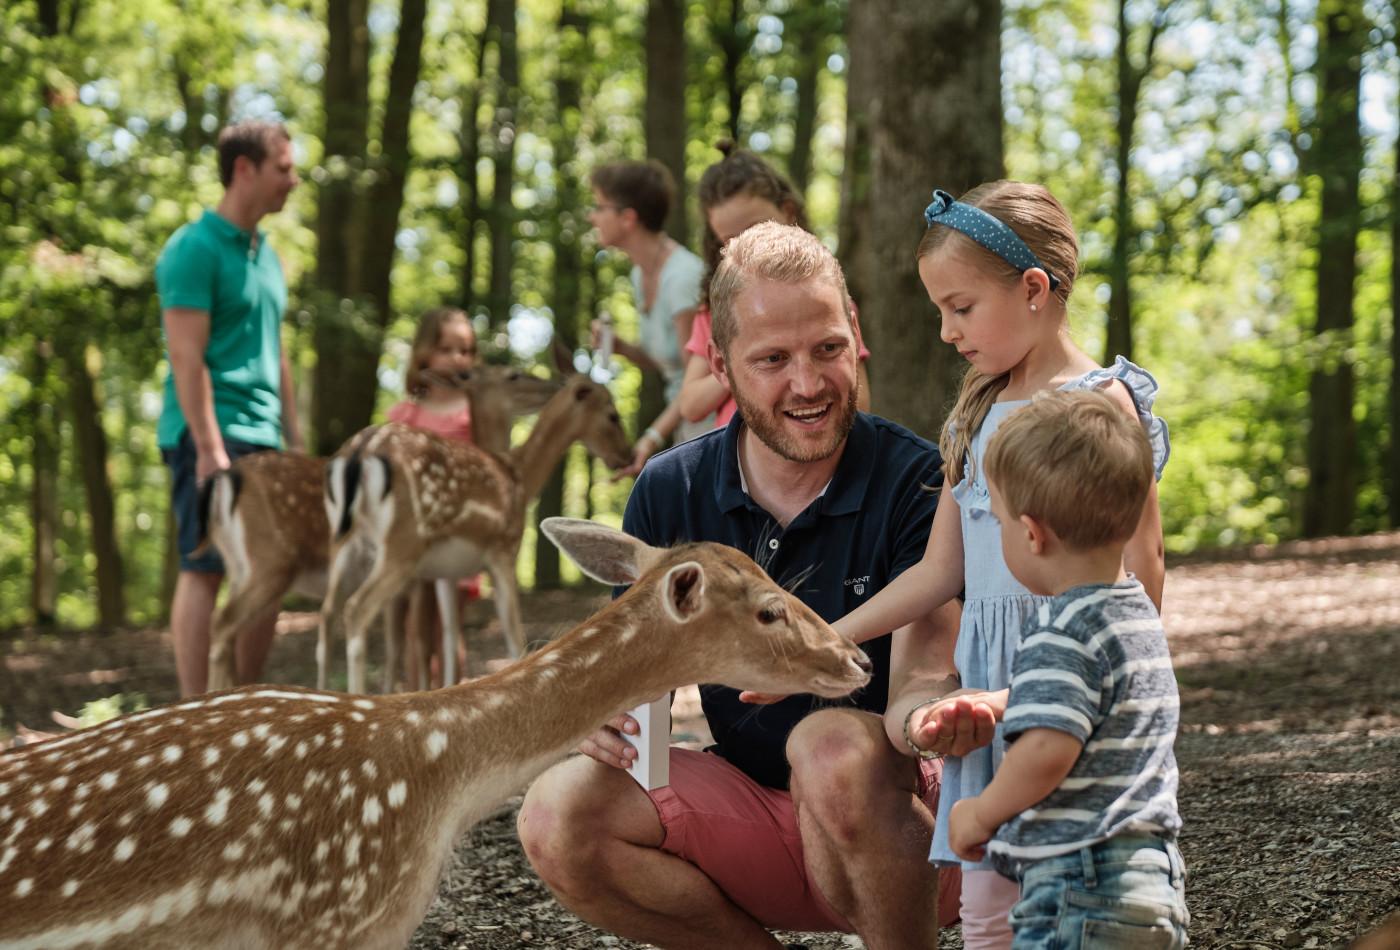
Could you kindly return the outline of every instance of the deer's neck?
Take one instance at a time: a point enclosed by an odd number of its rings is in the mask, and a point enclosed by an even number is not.
[[[554,406],[547,406],[526,440],[509,453],[521,476],[521,483],[525,499],[534,498],[542,489],[550,474],[566,452],[576,436],[568,410],[558,412]]]
[[[514,792],[564,755],[616,713],[665,694],[688,681],[688,651],[672,649],[665,632],[652,628],[666,623],[649,611],[618,602],[554,643],[501,672],[481,680],[429,694],[435,707],[429,720],[444,722],[444,764],[448,774],[472,774],[477,787],[472,793],[489,808]]]

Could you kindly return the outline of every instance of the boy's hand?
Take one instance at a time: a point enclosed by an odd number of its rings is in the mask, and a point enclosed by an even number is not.
[[[988,828],[978,820],[976,812],[977,798],[961,800],[954,804],[949,814],[949,843],[952,850],[959,858],[969,861],[981,861],[985,854],[985,845],[995,832],[995,828]]]

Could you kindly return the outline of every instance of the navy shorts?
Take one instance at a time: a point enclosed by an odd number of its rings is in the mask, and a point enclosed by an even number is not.
[[[200,534],[198,486],[196,482],[197,454],[189,430],[185,429],[175,448],[163,448],[160,455],[172,474],[172,510],[176,519],[180,571],[221,574],[225,571],[222,559],[214,549],[199,557],[191,557],[191,553],[203,540]],[[247,455],[271,450],[267,447],[225,438],[224,445],[230,461]]]

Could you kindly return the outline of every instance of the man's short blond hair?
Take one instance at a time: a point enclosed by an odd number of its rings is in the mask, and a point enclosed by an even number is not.
[[[719,350],[727,355],[729,346],[738,331],[735,303],[739,295],[752,281],[763,279],[790,284],[818,281],[829,283],[839,292],[843,310],[849,322],[851,314],[846,284],[841,267],[832,254],[814,235],[799,227],[770,221],[754,225],[730,241],[721,252],[721,259],[709,289],[713,339]]]
[[[1131,418],[1104,391],[1052,391],[1037,395],[1028,406],[1011,413],[992,436],[985,458],[986,477],[993,483],[1011,517],[1030,515],[1044,523],[1071,549],[1083,550],[1125,543],[1136,531],[1155,474],[1152,451],[1144,426]]]

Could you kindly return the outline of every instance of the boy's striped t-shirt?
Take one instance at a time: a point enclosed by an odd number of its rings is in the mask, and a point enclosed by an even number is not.
[[[1004,730],[1008,742],[1031,728],[1049,728],[1069,734],[1085,743],[1079,758],[1064,781],[1045,799],[1003,824],[986,849],[998,869],[1011,874],[1018,865],[1070,852],[1124,833],[1152,833],[1172,840],[1182,825],[1176,806],[1178,775],[1173,748],[1179,717],[1178,691],[1163,628],[1157,610],[1138,581],[1132,579],[1117,584],[1076,586],[1042,605],[1027,625],[1015,657]]]

